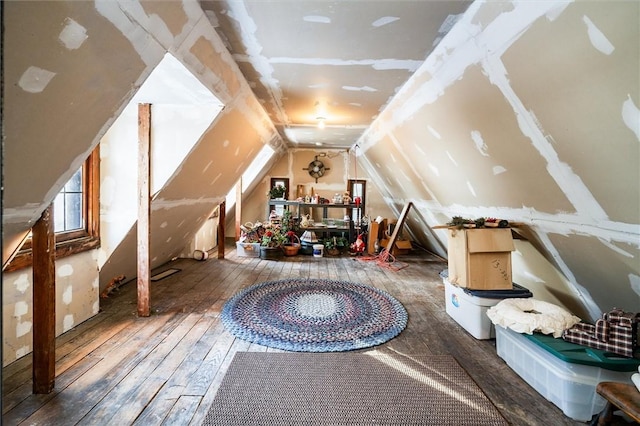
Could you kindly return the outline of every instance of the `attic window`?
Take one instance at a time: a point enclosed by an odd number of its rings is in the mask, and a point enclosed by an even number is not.
[[[84,193],[83,182],[86,173],[84,173],[85,166],[82,166],[71,178],[56,197],[54,203],[54,225],[55,233],[65,232],[78,230],[84,228],[85,216],[83,206]]]
[[[360,197],[360,208],[352,208],[352,215],[351,219],[356,223],[362,219],[364,215],[366,202],[366,181],[362,180],[353,179],[349,179],[348,184],[347,190],[350,194],[354,203],[356,197]]]
[[[63,188],[54,201],[54,227],[56,235],[56,259],[96,248],[100,246],[99,226],[99,148],[96,148],[90,155],[82,167],[77,171]],[[32,262],[31,240],[30,237],[4,271],[12,271],[31,266]]]
[[[266,167],[273,156],[274,156],[275,152],[269,145],[264,145],[261,150],[244,172],[241,179],[242,185],[241,190],[243,194],[252,185],[259,174]],[[232,188],[226,196],[226,213],[229,213],[233,208],[236,202],[236,189]]]

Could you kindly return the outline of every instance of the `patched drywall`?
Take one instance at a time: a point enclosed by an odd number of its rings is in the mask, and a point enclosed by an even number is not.
[[[179,257],[186,247],[190,246],[215,209],[225,198],[226,194],[234,185],[263,145],[270,142],[274,133],[266,128],[268,122],[264,121],[255,108],[237,108],[231,103],[219,114],[214,123],[206,132],[161,190],[155,194],[151,207],[151,267],[156,267],[175,257]],[[105,284],[112,276],[123,274],[132,278],[136,275],[135,253],[137,241],[135,227],[130,227],[122,238],[119,244],[101,270],[101,285]],[[245,91],[243,96],[250,96],[250,92]],[[265,134],[271,138],[265,139]]]
[[[282,149],[276,132],[235,67],[235,63],[230,58],[210,26],[198,24],[175,54],[224,105],[224,110],[210,114],[212,123],[189,150],[162,186],[155,189],[151,207],[151,240],[150,245],[151,267],[154,268],[182,254],[187,247],[191,246],[218,205],[224,200],[227,193],[235,184],[245,169],[265,144],[272,144],[277,152]],[[123,274],[132,280],[136,275],[136,249],[137,239],[134,222],[131,221],[108,257],[101,269],[101,286],[105,285],[111,277]],[[170,123],[160,117],[159,127]],[[182,136],[178,131],[175,136],[178,141]],[[152,146],[155,133],[152,128]],[[163,156],[170,152],[164,149]],[[154,121],[152,112],[152,127]]]
[[[86,159],[137,82],[145,77],[146,61],[156,53],[160,61],[163,50],[152,38],[144,41],[147,58],[141,58],[124,35],[104,20],[92,2],[12,2],[3,6],[4,88],[4,138],[3,261],[18,247],[18,243],[63,186]],[[98,264],[96,250],[61,258],[56,263],[56,334],[61,334],[99,312]],[[31,269],[27,268],[10,273],[3,273],[3,364],[8,363],[32,351],[32,332]],[[37,178],[24,179],[32,171],[37,171]]]
[[[581,302],[579,293],[573,289],[572,285],[549,260],[544,257],[536,247],[529,241],[521,239],[514,239],[515,250],[511,255],[512,267],[512,280],[528,289],[538,298],[565,307],[576,315],[582,318],[586,318],[590,315]]]
[[[164,264],[189,246],[209,220],[211,213],[264,145],[269,143],[277,153],[284,149],[281,140],[196,1],[172,2],[61,2],[12,2],[5,7],[5,23],[12,23],[4,33],[6,64],[5,91],[5,196],[3,210],[5,241],[3,252],[6,258],[68,179],[121,115],[136,117],[131,111],[121,113],[169,50],[176,60],[174,65],[188,70],[201,85],[196,94],[185,92],[176,77],[164,82],[188,98],[178,102],[166,100],[167,90],[146,101],[158,103],[152,120],[153,160],[158,166],[153,176],[154,196],[151,219],[151,266]],[[60,330],[64,331],[98,312],[98,290],[114,277],[123,273],[129,281],[136,276],[135,212],[128,201],[127,188],[135,188],[136,137],[120,139],[121,133],[107,138],[101,155],[103,192],[101,202],[101,217],[105,237],[101,249],[70,257],[60,269],[64,275],[58,277]],[[5,323],[20,324],[21,340],[4,352],[10,357],[18,357],[30,352],[31,331],[29,323],[30,295],[9,292],[13,305],[4,309]],[[203,94],[212,95],[205,114],[192,103]],[[24,179],[25,167],[38,171],[39,179]],[[214,121],[222,102],[225,109],[220,119]],[[130,145],[128,149],[116,149],[117,143]],[[73,266],[75,262],[86,263],[84,269]],[[192,139],[187,145],[182,138]]]
[[[637,311],[640,304],[640,290],[637,285],[639,275],[638,262],[640,255],[640,250],[637,244],[633,244],[603,240],[591,235],[562,235],[550,233],[549,240],[561,255],[568,270],[572,272],[576,283],[597,283],[598,285],[588,286],[585,290],[602,305],[602,309],[606,311],[616,308],[625,309],[629,311]]]
[[[514,92],[526,102],[526,108],[532,111],[560,161],[567,163],[584,184],[584,189],[574,186],[568,186],[562,189],[584,199],[582,213],[595,219],[626,223],[637,223],[640,216],[640,168],[631,166],[627,161],[639,159],[640,121],[629,126],[625,122],[626,109],[635,110],[636,119],[640,114],[637,109],[640,101],[640,71],[638,42],[640,38],[638,4],[616,2],[616,8],[604,2],[586,2],[566,9],[554,22],[545,19],[539,20],[504,53],[503,58]],[[537,49],[536,67],[526,66],[523,53]],[[565,43],[557,43],[561,39],[571,43],[570,55]],[[575,66],[579,58],[581,66]]]
[[[440,184],[430,186],[434,198],[444,205],[474,205],[482,199],[482,205],[516,208],[523,206],[536,206],[537,210],[551,213],[572,211],[573,207],[558,186],[546,171],[545,161],[520,131],[517,118],[497,87],[488,80],[480,66],[467,66],[459,81],[445,90],[435,102],[426,104],[409,120],[398,126],[391,137],[396,146],[400,145],[405,155],[416,167],[422,179]],[[430,125],[428,131],[414,124],[421,121]],[[417,158],[424,158],[428,163],[420,168]]]
[[[72,256],[56,261],[56,305],[55,336],[59,335],[70,330],[82,322],[97,314],[99,310],[98,293],[98,271],[95,260],[95,252],[91,251]],[[3,367],[32,351],[33,332],[33,316],[32,303],[33,291],[32,268],[25,268],[18,271],[3,274],[3,304],[2,308],[3,338]]]
[[[4,113],[3,122],[5,134],[3,175],[4,179],[3,220],[3,259],[7,259],[18,243],[20,234],[31,227],[54,197],[87,157],[109,126],[109,120],[144,73],[146,67],[145,62],[135,51],[128,39],[99,14],[93,2],[10,2],[4,5],[4,99]],[[144,39],[144,48],[148,55],[157,54],[158,61],[164,52],[154,39]],[[38,171],[38,179],[24,179],[25,167]],[[42,78],[50,74],[33,73],[34,68],[56,73],[45,85]]]
[[[636,2],[615,2],[615,7],[601,2],[548,2],[476,2],[472,5],[358,143],[362,148],[362,162],[371,174],[380,173],[380,187],[389,204],[413,201],[420,212],[430,212],[408,223],[423,240],[431,235],[423,229],[448,222],[453,216],[475,217],[499,217],[518,223],[522,232],[530,235],[546,261],[561,274],[556,277],[544,273],[547,266],[527,250],[514,254],[515,276],[536,286],[535,296],[562,303],[588,320],[615,306],[637,311],[638,293],[640,226],[640,146],[639,142],[640,66],[640,5]],[[402,174],[393,173],[383,159],[401,156],[405,174],[414,173],[423,186],[401,186]],[[435,231],[442,246],[446,246],[446,232]],[[543,287],[533,277],[546,276]]]
[[[388,201],[393,202],[395,194],[406,194],[406,199],[430,199],[432,197],[423,181],[422,175],[425,170],[422,164],[414,164],[410,161],[410,157],[404,156],[405,148],[397,144],[395,138],[389,138],[388,143],[374,147],[367,151],[367,160],[372,166],[375,171],[375,175],[380,177],[377,187],[384,189],[383,193],[389,194]]]
[[[470,1],[381,1],[357,2],[323,1],[317,2],[275,1],[201,1],[202,6],[214,27],[222,34],[225,43],[282,137],[294,147],[312,148],[321,142],[325,148],[350,147],[408,78],[422,63],[424,59],[467,7]],[[326,126],[321,129],[309,124],[318,122],[317,117],[323,117]]]

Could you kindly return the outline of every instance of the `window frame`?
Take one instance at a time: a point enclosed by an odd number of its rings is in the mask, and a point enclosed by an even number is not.
[[[354,197],[355,199],[354,190],[354,185],[362,185],[361,203],[359,208],[354,207],[351,213],[351,217],[352,221],[361,220],[363,218],[366,206],[366,180],[360,179],[348,179],[347,186],[347,190],[352,198],[351,203],[354,203]]]
[[[83,165],[83,206],[84,228],[55,234],[56,248],[55,258],[58,259],[100,247],[100,228],[99,208],[100,168],[99,147],[95,148],[89,156]],[[32,254],[31,237],[28,237],[16,255],[3,271],[8,272],[32,266]]]
[[[277,185],[282,184],[285,188],[285,193],[283,194],[283,198],[288,201],[290,192],[289,183],[289,178],[279,177],[272,177],[270,180],[270,184],[269,191]]]
[[[270,177],[270,184],[269,191],[277,185],[281,185],[285,187],[285,191],[283,195],[284,200],[288,200],[290,191],[289,182],[289,178],[279,177]],[[284,211],[289,208],[283,205],[275,205],[275,211],[277,215],[282,216],[284,215]]]

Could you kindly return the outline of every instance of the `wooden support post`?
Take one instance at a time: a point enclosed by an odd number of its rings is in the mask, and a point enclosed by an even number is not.
[[[149,287],[150,277],[150,165],[151,123],[151,104],[138,104],[138,134],[139,138],[138,157],[138,207],[137,230],[137,308],[138,316],[145,317],[150,316],[150,292]]]
[[[217,242],[218,248],[218,259],[224,259],[225,245],[225,233],[226,211],[226,201],[223,201],[219,206],[219,212],[218,219],[219,219],[217,236],[218,238]]]
[[[32,365],[33,393],[38,394],[48,394],[53,390],[55,382],[55,238],[53,212],[53,203],[43,213],[41,217],[36,223],[32,230],[33,310],[33,361]]]
[[[241,223],[242,211],[242,178],[240,178],[236,185],[236,193],[235,216],[235,240],[238,241],[240,240],[241,232],[240,227]]]

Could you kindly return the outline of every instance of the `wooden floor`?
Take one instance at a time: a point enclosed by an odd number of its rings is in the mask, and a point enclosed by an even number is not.
[[[28,355],[3,369],[3,425],[89,425],[200,425],[234,354],[239,351],[269,351],[273,350],[234,338],[221,325],[219,315],[226,300],[238,290],[259,282],[295,276],[351,280],[372,285],[387,291],[403,303],[409,314],[409,325],[398,337],[375,349],[410,354],[452,354],[479,385],[508,421],[515,425],[568,425],[583,424],[571,420],[518,377],[496,354],[495,341],[480,341],[473,338],[445,313],[444,286],[439,274],[447,265],[439,258],[419,253],[399,258],[409,265],[398,272],[349,257],[325,258],[299,256],[280,261],[270,261],[237,256],[235,247],[228,246],[225,260],[211,259],[199,262],[191,259],[178,259],[155,272],[177,267],[181,272],[151,284],[152,317],[139,319],[136,315],[136,291],[134,282],[124,285],[119,292],[102,301],[101,313],[57,338],[55,391],[47,395],[31,395],[31,361]]]

